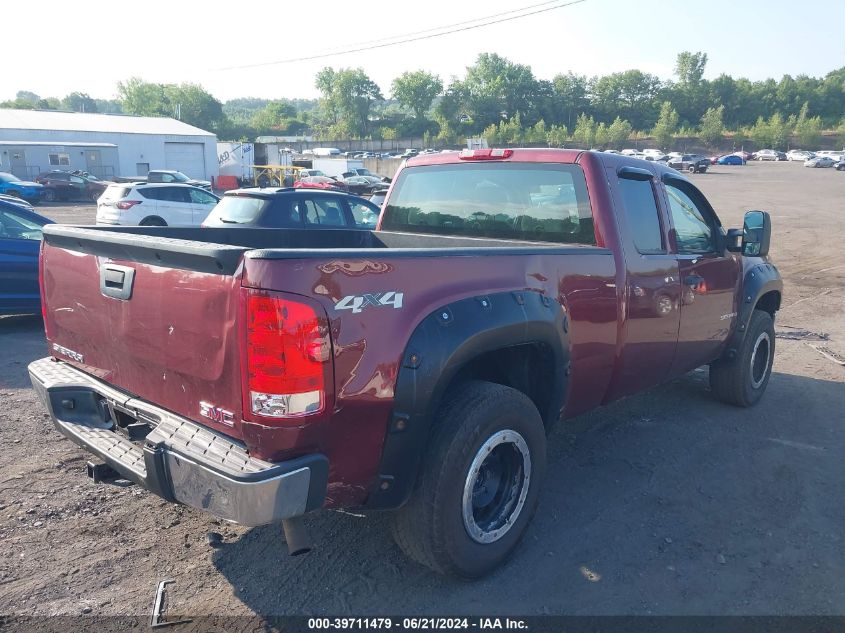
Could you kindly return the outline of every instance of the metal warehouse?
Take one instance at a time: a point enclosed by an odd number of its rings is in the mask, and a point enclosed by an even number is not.
[[[150,169],[173,169],[181,171],[193,178],[210,180],[218,175],[216,135],[172,118],[165,118],[34,110],[0,109],[0,171],[9,172],[23,179],[31,179],[41,172],[56,169],[71,171],[83,170],[105,179],[117,176],[145,176]]]

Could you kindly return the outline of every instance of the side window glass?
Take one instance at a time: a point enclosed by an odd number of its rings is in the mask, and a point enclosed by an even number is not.
[[[625,208],[626,215],[636,248],[642,254],[653,254],[665,252],[658,210],[651,180],[637,180],[626,178],[619,178],[619,184]]]
[[[667,183],[666,188],[672,220],[675,230],[678,253],[705,253],[714,251],[714,229],[712,224],[708,222],[707,217],[686,193],[677,187]]]
[[[42,237],[42,227],[36,223],[10,212],[0,211],[0,237],[33,240],[40,240]]]
[[[340,201],[336,200],[315,198],[306,201],[307,208],[306,223],[323,226],[345,226],[343,214],[340,205]]]
[[[182,203],[190,203],[191,201],[188,188],[183,187],[167,187],[167,198],[172,201]]]
[[[320,224],[328,226],[343,226],[346,224],[341,207],[341,201],[336,199],[317,199],[318,212],[320,215]]]
[[[350,209],[356,226],[363,228],[375,228],[378,218],[378,209],[366,204],[359,202],[350,203]]]
[[[84,184],[85,182],[82,178],[74,176],[70,176],[70,181],[75,184]]]
[[[161,178],[161,181],[165,183],[170,183],[174,181],[174,177],[169,174],[163,174]]]
[[[190,189],[189,191],[191,202],[198,204],[214,204],[217,202],[215,198],[206,192],[198,189]]]
[[[159,187],[151,187],[149,188],[139,188],[137,191],[145,198],[149,199],[156,200],[160,199],[160,195],[163,189]]]

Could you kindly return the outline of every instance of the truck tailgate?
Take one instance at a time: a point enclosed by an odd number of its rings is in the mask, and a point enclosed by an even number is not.
[[[70,227],[55,227],[46,231],[43,252],[45,327],[51,354],[136,396],[235,437],[241,437],[241,377],[236,322],[238,317],[240,274],[239,256],[245,248],[211,245],[135,236],[111,238],[102,232]],[[213,410],[231,412],[231,416],[214,416],[216,420],[201,416],[200,402],[212,404]]]

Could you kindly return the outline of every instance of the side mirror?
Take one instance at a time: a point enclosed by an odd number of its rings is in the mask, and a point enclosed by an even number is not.
[[[745,216],[743,230],[742,251],[743,255],[748,256],[763,257],[767,255],[770,247],[771,229],[771,221],[769,213],[764,211],[748,211]]]

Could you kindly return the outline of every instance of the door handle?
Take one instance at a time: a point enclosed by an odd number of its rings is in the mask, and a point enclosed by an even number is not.
[[[122,300],[127,300],[131,299],[135,271],[133,268],[111,264],[102,264],[100,268],[100,288],[102,295]]]

